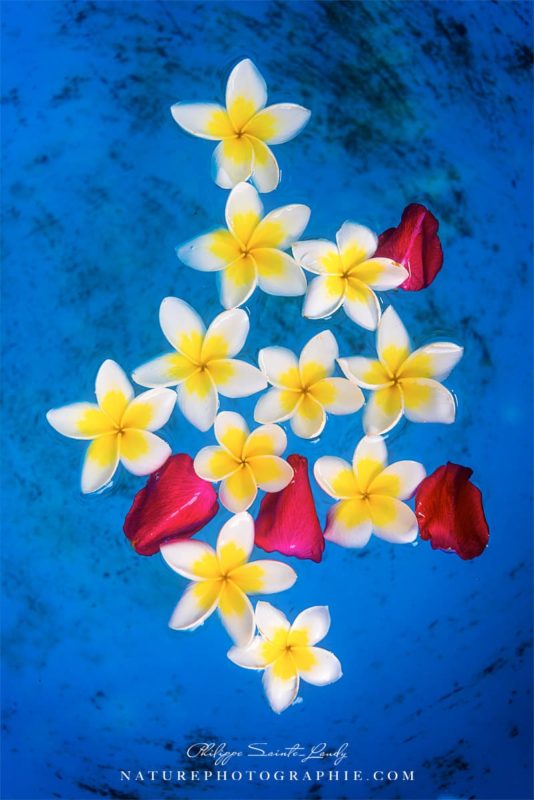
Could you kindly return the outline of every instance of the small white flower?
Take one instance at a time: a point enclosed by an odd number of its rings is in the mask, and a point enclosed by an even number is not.
[[[333,652],[314,646],[325,637],[330,627],[330,614],[327,606],[317,606],[306,609],[299,614],[291,625],[281,611],[264,601],[259,601],[256,606],[255,619],[260,635],[254,638],[248,647],[232,647],[228,653],[229,659],[239,666],[250,669],[264,670],[263,683],[267,698],[273,710],[279,714],[290,706],[298,695],[300,679],[317,686],[325,686],[342,678],[341,664]]]

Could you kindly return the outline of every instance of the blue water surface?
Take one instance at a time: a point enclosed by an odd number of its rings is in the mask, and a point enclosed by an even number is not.
[[[3,4],[4,280],[4,554],[3,790],[5,800],[63,798],[403,798],[531,798],[530,452],[531,278],[531,4],[520,2],[272,2],[11,2]],[[439,218],[446,265],[429,290],[389,296],[418,345],[441,336],[465,344],[465,357],[447,382],[460,401],[454,426],[404,424],[388,440],[390,459],[421,459],[429,472],[449,460],[473,467],[492,533],[487,551],[472,563],[431,549],[427,542],[401,547],[375,539],[361,552],[328,545],[322,563],[293,562],[300,576],[295,587],[274,600],[290,617],[312,603],[330,605],[333,626],[324,643],[343,661],[344,679],[324,689],[303,685],[300,701],[279,717],[267,706],[257,674],[237,668],[225,658],[229,640],[215,616],[193,635],[171,631],[166,624],[185,583],[159,559],[136,556],[122,533],[122,521],[143,480],[121,473],[111,493],[82,498],[78,486],[83,445],[57,436],[45,423],[46,409],[92,396],[97,368],[109,356],[129,370],[166,349],[157,319],[161,298],[175,294],[193,303],[208,322],[221,310],[214,277],[180,265],[173,247],[223,221],[226,194],[210,180],[211,144],[185,135],[173,122],[168,107],[177,100],[223,100],[227,72],[243,56],[253,57],[267,80],[272,101],[301,102],[313,111],[304,134],[276,150],[284,177],[278,191],[264,198],[266,208],[303,201],[313,208],[307,237],[331,237],[346,218],[380,231],[397,223],[408,202],[425,202]],[[274,750],[294,744],[349,744],[349,757],[340,768],[362,771],[362,781],[337,782],[315,777],[308,781],[149,781],[147,770],[192,769],[185,750],[196,741],[225,742],[232,751],[263,740]],[[301,301],[257,294],[247,304],[252,326],[244,357],[254,360],[261,346],[289,344],[296,350],[326,326],[335,333],[342,355],[373,354],[374,340],[340,313],[327,323],[302,320]],[[289,452],[350,456],[362,432],[361,414],[331,419],[318,444],[289,437]],[[165,432],[175,451],[194,454],[214,437],[194,430],[177,411]],[[200,535],[212,542],[228,513],[223,511]],[[221,403],[252,418],[254,399]],[[227,770],[260,769],[250,758],[236,756]],[[262,769],[297,769],[286,759],[266,758]],[[329,502],[314,483],[318,512],[323,522]],[[399,780],[372,780],[375,771],[398,770]],[[120,769],[133,772],[130,783],[121,780]]]

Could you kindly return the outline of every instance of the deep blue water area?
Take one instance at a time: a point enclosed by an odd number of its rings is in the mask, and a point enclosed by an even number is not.
[[[524,2],[7,2],[3,4],[3,281],[4,411],[3,799],[109,798],[361,798],[521,800],[532,797],[531,772],[531,352],[531,73],[532,5]],[[465,345],[465,356],[447,383],[459,399],[454,426],[403,424],[388,439],[390,460],[420,459],[429,472],[449,460],[473,467],[492,533],[488,550],[472,563],[431,549],[427,542],[400,547],[375,539],[361,552],[328,545],[322,563],[297,562],[298,583],[273,601],[290,616],[312,604],[329,604],[333,626],[324,643],[343,661],[344,679],[324,689],[303,685],[300,702],[277,717],[264,699],[258,674],[236,668],[225,656],[230,641],[215,617],[192,635],[169,630],[166,623],[185,583],[160,560],[136,556],[121,531],[124,517],[142,481],[122,472],[111,493],[82,498],[78,486],[83,444],[61,438],[45,423],[46,409],[92,396],[96,371],[104,358],[114,358],[129,371],[166,349],[157,319],[160,300],[168,294],[186,298],[209,321],[221,310],[214,277],[179,264],[174,246],[223,222],[226,193],[210,180],[211,144],[183,134],[168,111],[177,100],[222,100],[228,70],[245,55],[254,59],[267,81],[272,102],[299,102],[313,110],[310,123],[299,137],[275,150],[284,175],[278,191],[263,197],[266,209],[301,201],[313,208],[306,237],[332,237],[346,218],[380,231],[397,224],[405,204],[425,202],[438,217],[446,262],[434,285],[420,293],[397,292],[388,295],[417,344],[447,337]],[[190,769],[185,748],[195,741],[224,742],[234,751],[261,740],[272,746],[350,743],[345,768],[363,770],[363,782],[278,782],[120,783],[120,770]],[[321,328],[333,330],[343,355],[373,354],[375,339],[340,314],[324,323],[301,319],[301,300],[271,297],[257,291],[248,304],[252,327],[243,358],[254,360],[261,346],[289,344],[296,351]],[[308,443],[289,435],[289,452],[350,456],[361,434],[361,414],[330,419],[319,443]],[[177,411],[165,432],[175,451],[194,454],[214,437],[194,430]],[[366,781],[375,770],[414,770],[415,781]],[[255,399],[221,402],[251,418]],[[213,542],[227,512],[222,512],[200,535]],[[313,483],[321,522],[330,503]],[[285,759],[266,759],[268,769],[290,769]],[[232,769],[250,769],[250,759],[234,758]]]

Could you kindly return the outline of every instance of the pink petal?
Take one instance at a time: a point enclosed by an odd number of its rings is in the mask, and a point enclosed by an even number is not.
[[[294,477],[288,486],[280,492],[266,494],[262,501],[255,526],[255,544],[267,552],[277,551],[285,555],[320,562],[325,545],[324,538],[316,511],[308,475],[307,458],[294,454],[287,459],[294,471]]]
[[[434,216],[426,207],[420,204],[410,204],[404,209],[399,227],[385,230],[379,237],[379,242],[375,257],[389,258],[406,267],[410,273],[407,279],[399,288],[409,291],[417,291],[427,287],[431,284],[442,267],[443,255],[441,244],[437,233],[439,226],[438,220]]]
[[[212,485],[198,477],[193,468],[193,461],[189,455],[177,454],[169,458],[162,467],[151,475],[145,487],[138,492],[124,522],[124,532],[139,555],[152,555],[158,552],[161,545],[179,539],[190,538],[210,521],[218,511],[217,495]]]

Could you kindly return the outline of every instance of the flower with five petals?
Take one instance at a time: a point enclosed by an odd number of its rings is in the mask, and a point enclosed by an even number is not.
[[[293,256],[303,268],[317,275],[308,286],[302,314],[306,317],[316,319],[331,316],[341,305],[349,318],[362,327],[371,330],[376,329],[381,313],[379,302],[374,290],[385,290],[396,288],[406,280],[408,273],[404,267],[389,258],[373,258],[378,242],[376,235],[366,227],[347,221],[341,226],[336,235],[336,244],[326,240],[315,240],[296,242],[292,248]]]
[[[174,392],[164,388],[153,389],[134,397],[134,391],[127,377],[119,365],[111,360],[106,360],[99,369],[96,379],[96,392],[97,404],[85,402],[76,403],[48,411],[47,420],[56,431],[70,438],[92,441],[86,453],[81,479],[82,493],[92,493],[100,489],[112,479],[120,460],[125,468],[135,475],[146,475],[160,468],[172,453],[169,445],[152,432],[166,424],[174,408],[176,397]]]
[[[255,618],[259,633],[247,647],[232,647],[228,653],[229,659],[240,667],[263,671],[263,686],[272,709],[277,713],[281,713],[293,703],[298,695],[300,679],[317,686],[325,686],[342,678],[341,664],[333,652],[314,646],[325,637],[330,627],[330,614],[327,606],[310,607],[301,612],[291,625],[282,612],[267,602],[261,601],[256,604]]]
[[[267,88],[264,80],[251,59],[244,59],[235,66],[228,79],[226,90],[226,108],[214,103],[176,103],[171,108],[172,116],[181,128],[194,135],[204,139],[220,141],[214,152],[213,163],[216,183],[224,189],[231,189],[238,183],[251,177],[260,192],[270,192],[276,188],[280,179],[280,171],[276,159],[268,146],[287,142],[299,134],[309,120],[310,111],[298,104],[282,103],[265,107],[267,100]]]
[[[281,422],[289,419],[293,433],[303,438],[310,439],[320,435],[326,423],[325,410],[333,414],[350,414],[358,410],[364,403],[363,393],[354,383],[344,378],[331,377],[339,351],[333,333],[327,330],[313,337],[304,347],[298,360],[291,350],[281,347],[269,347],[261,350],[259,356],[259,366],[273,387],[259,399],[256,405],[254,415],[256,421],[262,423]]]
[[[403,502],[411,497],[425,476],[425,469],[420,463],[412,461],[400,461],[387,466],[387,450],[382,437],[364,437],[355,448],[352,465],[340,458],[328,456],[320,457],[314,464],[314,475],[321,488],[329,495],[339,501],[329,510],[325,531],[325,538],[346,547],[362,547],[366,545],[372,533],[390,543],[410,543],[417,537],[418,526],[416,516],[410,507]]]
[[[133,372],[132,377],[138,384],[149,387],[177,386],[178,404],[186,419],[202,431],[207,431],[213,425],[219,406],[218,394],[231,398],[244,397],[259,391],[267,386],[265,378],[255,366],[233,358],[243,347],[249,331],[249,318],[245,311],[238,308],[223,312],[216,317],[206,331],[202,320],[192,307],[178,297],[167,297],[161,303],[159,317],[163,333],[176,351],[159,357],[141,366]]]
[[[254,521],[248,513],[239,513],[224,524],[219,533],[215,551],[207,543],[194,539],[166,544],[161,547],[161,554],[168,565],[176,572],[192,581],[184,593],[173,613],[168,626],[177,630],[191,630],[202,624],[217,608],[222,622],[234,641],[244,647],[253,639],[255,627],[253,609],[248,598],[248,594],[270,594],[286,590],[295,584],[297,575],[289,565],[275,560],[262,560],[248,562],[254,546]]]
[[[234,513],[244,511],[252,505],[256,497],[258,488],[268,492],[278,492],[287,486],[293,477],[293,469],[281,456],[287,445],[286,435],[282,428],[277,425],[267,425],[258,427],[250,433],[245,421],[239,414],[232,412],[222,412],[216,416],[214,428],[216,438],[220,446],[209,446],[200,450],[194,461],[194,468],[199,477],[212,482],[222,481],[219,492],[219,498],[223,506]]]
[[[455,420],[456,406],[453,394],[439,382],[446,379],[463,354],[463,347],[450,342],[437,342],[426,345],[412,352],[407,331],[391,305],[384,312],[377,331],[377,348],[378,360],[361,357],[338,358],[338,363],[345,375],[361,387],[372,390],[373,394],[366,404],[363,421],[365,432],[370,435],[382,434],[392,429],[403,415],[413,422],[438,422],[450,424]]]
[[[240,306],[251,296],[257,285],[265,292],[272,295],[299,296],[306,292],[306,279],[301,268],[290,255],[284,252],[301,234],[308,223],[310,210],[306,205],[294,204],[277,208],[263,217],[263,207],[257,191],[250,184],[240,183],[229,193],[225,211],[227,227],[199,236],[177,249],[177,254],[181,261],[193,268],[202,271],[221,271],[220,293],[222,305],[226,308]]]

